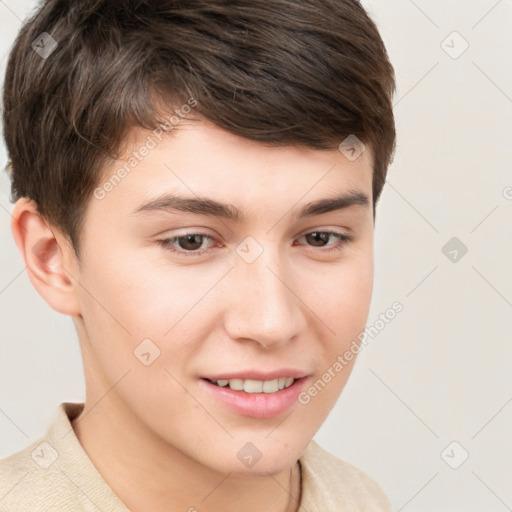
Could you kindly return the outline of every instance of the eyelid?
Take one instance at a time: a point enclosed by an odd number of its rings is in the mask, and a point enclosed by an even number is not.
[[[307,235],[315,233],[321,233],[328,234],[339,239],[336,243],[321,247],[307,246],[312,250],[322,254],[328,253],[332,251],[341,251],[350,242],[354,241],[355,237],[352,233],[330,228],[323,228],[319,229],[309,229],[294,239],[297,240]],[[217,244],[215,243],[210,247],[206,249],[194,251],[188,251],[176,249],[173,242],[180,238],[190,235],[197,235],[218,242],[213,236],[198,230],[189,230],[157,241],[163,248],[179,256],[189,257],[200,256],[210,251]]]
[[[180,238],[190,235],[198,235],[204,237],[213,241],[216,241],[215,237],[206,233],[202,232],[198,230],[190,230],[183,233],[173,234],[174,235],[163,239],[158,239],[157,243],[163,247],[164,249],[180,256],[182,255],[186,257],[193,256],[198,256],[210,251],[211,247],[210,248],[194,251],[186,251],[175,248],[173,242]],[[211,246],[213,247],[217,244],[215,243]]]
[[[323,247],[307,246],[313,250],[317,249],[318,254],[323,254],[328,253],[332,251],[340,251],[344,249],[347,244],[354,241],[355,237],[353,234],[330,229],[315,229],[306,232],[302,235],[298,237],[298,239],[303,237],[309,234],[316,233],[325,233],[333,236],[337,238],[339,242]]]

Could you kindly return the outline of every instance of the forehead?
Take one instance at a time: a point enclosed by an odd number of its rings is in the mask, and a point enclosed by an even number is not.
[[[267,206],[271,204],[292,206],[300,203],[304,205],[317,198],[340,197],[342,192],[350,192],[353,196],[359,194],[359,205],[364,194],[371,203],[372,177],[372,153],[367,148],[357,159],[351,160],[340,150],[318,150],[299,145],[277,147],[240,137],[207,121],[188,122],[184,120],[176,130],[159,137],[152,132],[141,128],[134,128],[128,133],[121,158],[106,168],[98,186],[105,192],[102,207],[126,204],[125,214],[170,193],[193,198],[207,197],[233,205],[239,218],[243,218],[245,209],[254,208],[257,204]]]

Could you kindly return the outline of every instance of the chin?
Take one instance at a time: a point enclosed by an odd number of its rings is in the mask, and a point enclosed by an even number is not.
[[[274,461],[269,461],[265,462],[263,457],[251,467],[244,467],[243,464],[239,464],[231,465],[232,467],[226,470],[233,474],[241,476],[262,477],[274,476],[291,469],[297,461],[298,458],[290,457],[289,462],[283,460],[272,462]]]
[[[296,463],[302,452],[299,446],[295,444],[284,446],[280,444],[276,445],[269,439],[255,439],[254,443],[249,442],[245,443],[237,443],[234,455],[234,459],[229,456],[226,460],[224,451],[224,458],[226,465],[225,470],[237,475],[248,476],[256,476],[267,477],[270,475],[276,475],[293,467]]]

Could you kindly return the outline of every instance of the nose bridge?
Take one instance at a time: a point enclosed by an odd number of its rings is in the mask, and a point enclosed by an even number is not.
[[[240,338],[252,339],[266,346],[285,343],[296,334],[303,325],[300,307],[300,302],[293,293],[293,284],[289,267],[286,263],[286,256],[281,255],[277,247],[271,247],[267,244],[253,262],[243,253],[244,244],[242,243],[234,262],[234,268],[231,273],[232,289],[229,312],[227,310],[226,328],[233,339]],[[250,251],[256,250],[255,246],[251,246],[249,240],[249,246],[244,247]]]

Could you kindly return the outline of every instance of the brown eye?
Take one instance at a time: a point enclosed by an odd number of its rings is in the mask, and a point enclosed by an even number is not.
[[[208,247],[203,247],[203,242],[210,240],[211,241],[214,239],[210,236],[203,233],[189,233],[182,235],[156,241],[164,248],[179,255],[190,256],[195,256],[200,255],[208,251]]]
[[[313,247],[314,246],[322,246],[326,244],[329,240],[331,233],[325,232],[313,232],[311,233],[305,235],[305,236],[308,241],[312,242]]]
[[[322,252],[327,252],[335,250],[342,250],[347,243],[354,240],[354,236],[348,234],[331,231],[316,231],[305,234],[301,238],[305,238],[308,246],[321,248],[326,247]],[[328,243],[331,236],[338,240],[333,243]]]
[[[201,248],[204,237],[204,235],[196,234],[187,234],[187,235],[176,237],[179,247],[187,251],[195,251]]]

